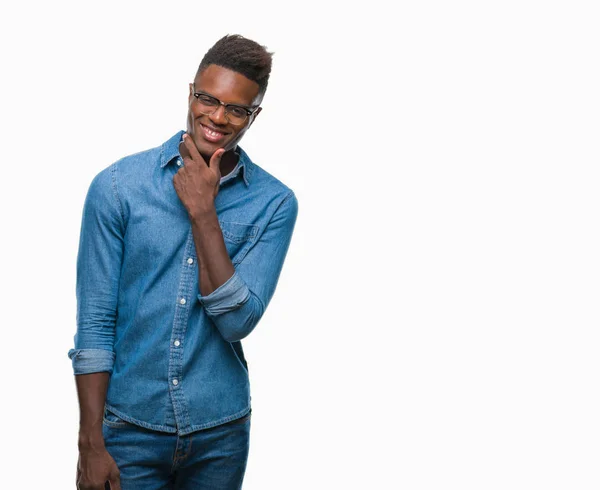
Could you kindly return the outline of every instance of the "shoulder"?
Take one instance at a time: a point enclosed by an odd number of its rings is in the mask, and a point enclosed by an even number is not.
[[[270,200],[279,201],[280,205],[284,200],[296,199],[295,195],[292,189],[278,178],[251,159],[244,150],[240,148],[241,158],[246,161],[247,171],[247,175],[250,185],[254,190],[258,189],[263,196]]]
[[[112,180],[115,186],[119,184],[129,183],[134,184],[148,180],[164,163],[178,155],[178,143],[182,130],[171,137],[165,142],[157,146],[141,151],[124,156],[111,164],[100,172],[96,177],[100,179]]]
[[[138,178],[147,172],[151,172],[160,165],[161,153],[162,147],[160,146],[149,149],[125,156],[115,162],[108,167],[109,171],[113,173],[116,178]]]
[[[260,186],[265,186],[276,192],[286,194],[292,191],[290,187],[284,183],[278,178],[254,162],[252,165],[252,184],[256,183]]]
[[[270,199],[274,201],[275,215],[286,215],[291,218],[295,218],[298,211],[298,201],[296,195],[290,186],[286,184],[269,172],[257,164],[253,162],[252,181],[252,186],[256,186],[255,188],[260,189],[261,193],[265,193],[270,194]]]
[[[138,181],[148,177],[179,155],[178,147],[183,131],[179,130],[167,140],[161,144],[152,148],[125,156],[113,164],[115,174],[119,177],[126,178],[132,178]]]

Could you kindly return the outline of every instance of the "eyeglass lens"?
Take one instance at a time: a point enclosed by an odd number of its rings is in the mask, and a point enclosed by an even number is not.
[[[218,100],[213,97],[203,94],[199,94],[196,98],[201,112],[207,115],[213,114],[216,111],[220,104]],[[227,105],[225,108],[225,112],[228,119],[232,124],[241,124],[247,119],[247,113],[245,109],[237,106]]]

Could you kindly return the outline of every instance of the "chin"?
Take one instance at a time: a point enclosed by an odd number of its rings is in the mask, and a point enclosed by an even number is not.
[[[211,154],[217,149],[212,146],[212,145],[204,140],[201,136],[194,134],[193,136],[193,140],[198,150],[202,155]]]

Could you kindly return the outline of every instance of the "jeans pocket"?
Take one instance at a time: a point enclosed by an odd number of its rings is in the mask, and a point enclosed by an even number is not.
[[[103,418],[103,423],[109,427],[114,428],[124,428],[130,425],[130,424],[119,417],[105,408]]]
[[[227,423],[228,425],[232,425],[243,424],[250,421],[251,417],[252,410],[250,410],[247,414],[241,417],[242,418],[235,419]]]

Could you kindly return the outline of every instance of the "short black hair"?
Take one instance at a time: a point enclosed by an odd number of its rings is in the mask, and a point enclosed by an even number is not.
[[[266,47],[259,44],[238,34],[228,34],[223,37],[214,44],[207,52],[204,56],[196,73],[196,77],[207,67],[212,64],[218,65],[239,73],[251,80],[256,82],[259,86],[259,95],[262,99],[266,91],[271,70],[273,53],[267,51]]]

